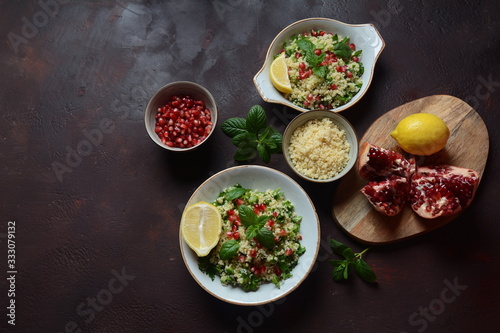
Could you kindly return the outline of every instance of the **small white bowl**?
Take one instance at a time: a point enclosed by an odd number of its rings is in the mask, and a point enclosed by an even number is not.
[[[206,291],[217,298],[230,303],[240,305],[259,305],[275,301],[284,297],[297,288],[306,278],[311,271],[318,255],[320,243],[320,223],[313,203],[307,194],[298,183],[284,173],[268,167],[253,165],[246,165],[228,168],[210,177],[198,187],[186,204],[186,207],[200,201],[213,202],[222,190],[238,183],[246,188],[261,191],[272,189],[280,189],[288,200],[294,205],[297,215],[302,216],[300,231],[303,238],[301,242],[306,249],[305,253],[299,257],[298,263],[291,272],[293,276],[284,280],[278,289],[273,283],[267,283],[260,286],[258,290],[246,292],[242,288],[222,285],[218,276],[213,280],[199,269],[197,256],[184,241],[179,230],[179,236],[181,253],[188,270],[197,283]]]
[[[366,92],[372,81],[375,64],[386,44],[373,24],[363,24],[353,25],[326,18],[309,18],[293,23],[281,31],[273,40],[268,50],[264,64],[253,80],[256,87],[263,100],[268,102],[281,104],[295,109],[301,112],[306,112],[311,110],[295,105],[285,98],[283,94],[276,89],[271,82],[269,71],[270,67],[275,55],[279,54],[282,49],[284,44],[294,35],[300,34],[313,29],[320,29],[332,34],[336,33],[344,37],[350,37],[350,41],[355,44],[357,49],[363,51],[360,57],[365,69],[362,76],[363,84],[359,92],[347,103],[331,110],[339,112],[350,107],[360,100]]]
[[[358,156],[358,139],[355,131],[353,127],[346,118],[330,110],[312,110],[301,114],[300,114],[291,121],[286,128],[283,135],[282,148],[285,159],[290,168],[299,176],[310,181],[320,183],[328,183],[339,179],[349,172],[355,164]],[[300,173],[296,168],[290,156],[289,151],[290,139],[295,130],[310,120],[315,119],[321,119],[327,117],[340,129],[345,131],[346,139],[350,145],[349,160],[343,170],[331,178],[325,179],[317,179],[306,176]]]
[[[150,99],[146,107],[144,117],[146,130],[153,141],[161,147],[171,151],[189,151],[197,148],[207,141],[215,129],[217,121],[217,108],[215,100],[211,93],[205,88],[197,83],[186,81],[176,81],[168,84],[160,88]],[[176,96],[177,95],[188,95],[197,100],[202,100],[205,104],[206,108],[210,110],[212,125],[211,131],[203,141],[197,145],[188,148],[170,147],[163,143],[155,132],[156,118],[155,118],[158,108],[165,106],[172,96]]]

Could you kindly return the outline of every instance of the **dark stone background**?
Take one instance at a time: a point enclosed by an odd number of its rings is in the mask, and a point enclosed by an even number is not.
[[[15,332],[481,332],[494,332],[500,325],[499,279],[500,273],[498,199],[500,72],[500,7],[497,1],[249,1],[238,0],[180,1],[0,1],[0,113],[0,222],[1,332]],[[354,276],[346,283],[333,283],[328,260],[336,258],[326,246],[321,249],[316,267],[304,283],[282,302],[259,307],[242,307],[222,302],[201,289],[186,270],[179,248],[178,227],[182,209],[195,188],[211,175],[236,164],[232,159],[235,149],[219,128],[201,150],[181,155],[169,153],[152,143],[145,130],[142,114],[149,97],[159,86],[179,79],[200,82],[214,94],[219,106],[219,124],[227,118],[244,115],[253,104],[262,104],[273,124],[281,131],[297,111],[262,101],[251,80],[262,64],[268,45],[281,29],[292,22],[309,17],[327,17],[350,23],[374,23],[387,44],[378,62],[370,89],[360,102],[342,114],[351,121],[360,135],[382,114],[408,101],[435,94],[448,94],[463,99],[476,109],[488,127],[490,138],[490,156],[477,196],[470,208],[450,224],[427,235],[394,245],[373,248],[365,257],[379,276],[379,285],[371,286]],[[324,244],[332,236],[359,251],[366,247],[343,234],[331,217],[332,199],[337,184],[312,184],[295,177],[279,154],[267,165],[294,177],[310,194],[320,217]],[[7,229],[9,221],[16,221],[16,326],[7,325]],[[68,161],[68,150],[89,149],[89,155]],[[69,167],[58,177],[53,168],[54,162]],[[92,307],[92,299],[98,297],[106,304]],[[93,133],[95,144],[87,146],[83,143]],[[464,286],[450,294],[449,284]],[[120,285],[114,276],[126,274]]]

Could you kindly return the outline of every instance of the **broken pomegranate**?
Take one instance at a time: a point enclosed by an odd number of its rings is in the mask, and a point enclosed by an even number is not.
[[[419,167],[417,171],[413,176],[411,181],[410,198],[411,207],[420,216],[426,218],[435,218],[439,216],[443,216],[454,215],[469,206],[475,194],[479,181],[479,177],[478,172],[470,169],[453,166],[443,165],[431,167]]]
[[[400,153],[390,150],[365,142],[360,149],[358,164],[358,169],[361,176],[365,179],[373,181],[376,180],[383,180],[391,176],[398,176],[407,178],[409,180],[411,176],[415,171],[415,159],[406,160]]]
[[[371,181],[360,190],[367,198],[377,212],[390,216],[396,215],[403,209],[406,202],[410,203],[412,208],[419,216],[430,219],[440,216],[454,215],[470,205],[479,183],[479,173],[473,170],[449,165],[416,167],[414,158],[406,159],[400,153],[365,142],[361,148],[358,163],[358,169],[361,177]]]
[[[397,215],[405,206],[410,187],[409,181],[404,177],[392,176],[384,181],[371,181],[360,190],[368,199],[376,211],[389,216]]]

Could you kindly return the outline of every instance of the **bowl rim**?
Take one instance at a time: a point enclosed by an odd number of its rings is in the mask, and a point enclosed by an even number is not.
[[[180,81],[174,81],[166,84],[156,90],[150,97],[144,111],[144,123],[147,132],[151,139],[159,146],[167,150],[175,152],[187,152],[196,149],[206,142],[214,132],[217,124],[218,116],[218,110],[216,100],[209,90],[200,84],[192,81],[182,80]],[[182,85],[199,91],[201,95],[205,96],[209,101],[212,106],[209,109],[211,114],[212,128],[210,132],[202,142],[194,146],[186,148],[170,147],[157,140],[158,138],[152,126],[148,125],[150,122],[150,114],[154,112],[153,108],[154,106],[153,101],[157,95],[161,94],[162,91],[176,86],[177,85]]]
[[[354,99],[343,105],[329,110],[337,113],[346,110],[360,101],[367,91],[373,79],[375,66],[382,52],[385,48],[385,42],[375,25],[371,23],[355,24],[349,24],[333,19],[321,17],[313,17],[311,18],[301,19],[290,24],[281,30],[273,39],[269,46],[262,66],[258,72],[254,75],[253,80],[255,86],[262,99],[266,102],[279,104],[287,106],[301,112],[309,112],[313,110],[303,108],[288,101],[282,101],[267,97],[263,92],[258,83],[258,79],[267,66],[269,62],[271,50],[279,38],[285,34],[290,28],[308,21],[329,21],[335,24],[343,25],[347,27],[355,28],[360,27],[372,27],[380,41],[380,49],[375,54],[370,70],[370,75],[367,82],[362,84],[366,86],[366,88],[358,94],[356,94]]]
[[[321,238],[321,231],[320,220],[315,206],[307,191],[300,186],[293,178],[281,171],[270,167],[259,165],[240,165],[227,168],[218,172],[211,176],[201,183],[186,202],[185,208],[194,201],[196,196],[202,189],[202,187],[210,182],[222,177],[226,172],[243,172],[250,169],[259,170],[263,170],[270,173],[273,173],[286,180],[302,194],[307,200],[307,204],[315,218],[314,224],[317,237],[314,241],[315,247],[310,262],[303,273],[294,284],[288,289],[276,295],[269,295],[268,299],[256,301],[245,301],[226,298],[216,293],[200,281],[195,274],[192,267],[188,264],[186,251],[193,251],[185,244],[179,225],[179,242],[181,254],[185,265],[191,276],[201,288],[211,295],[219,299],[232,304],[246,306],[256,306],[274,302],[287,296],[299,287],[307,278],[313,270],[319,253]],[[303,266],[296,266],[293,270],[301,269]],[[212,282],[220,283],[217,278]],[[222,184],[216,183],[217,187]],[[223,184],[224,179],[220,180]],[[223,288],[228,288],[231,286],[227,286]]]
[[[316,109],[299,114],[289,122],[284,131],[282,145],[282,149],[285,161],[290,168],[295,174],[304,179],[316,183],[328,183],[339,180],[347,174],[356,164],[359,152],[359,137],[356,130],[350,121],[344,116],[332,110],[320,110]],[[318,119],[324,118],[326,117],[332,119],[339,119],[344,122],[350,127],[350,131],[346,128],[344,129],[346,132],[352,132],[352,136],[354,137],[354,142],[350,143],[350,148],[353,152],[351,157],[344,169],[333,177],[326,179],[315,179],[302,174],[296,169],[292,162],[288,152],[289,140],[285,139],[292,135],[291,131],[295,124],[303,118]],[[309,120],[305,120],[304,123],[308,121]]]

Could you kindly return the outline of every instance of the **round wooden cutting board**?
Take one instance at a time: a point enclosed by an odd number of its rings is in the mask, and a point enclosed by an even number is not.
[[[482,176],[487,161],[489,146],[489,140],[486,126],[476,111],[466,103],[455,97],[444,95],[435,95],[416,100],[400,106],[388,112],[375,121],[368,129],[358,144],[367,142],[408,155],[402,151],[390,134],[400,120],[411,114],[422,112],[434,114],[441,118],[446,123],[450,130],[450,136],[446,146],[442,151],[427,157],[415,156],[417,165],[445,164],[474,169]],[[368,200],[359,190],[368,182],[360,177],[356,166],[343,178],[335,193],[332,211],[333,217],[340,227],[353,237],[361,242],[374,245],[391,243],[399,241],[437,229],[453,220],[458,215],[428,219],[422,218],[415,214],[408,203],[400,214],[392,217],[386,216],[374,210]]]

